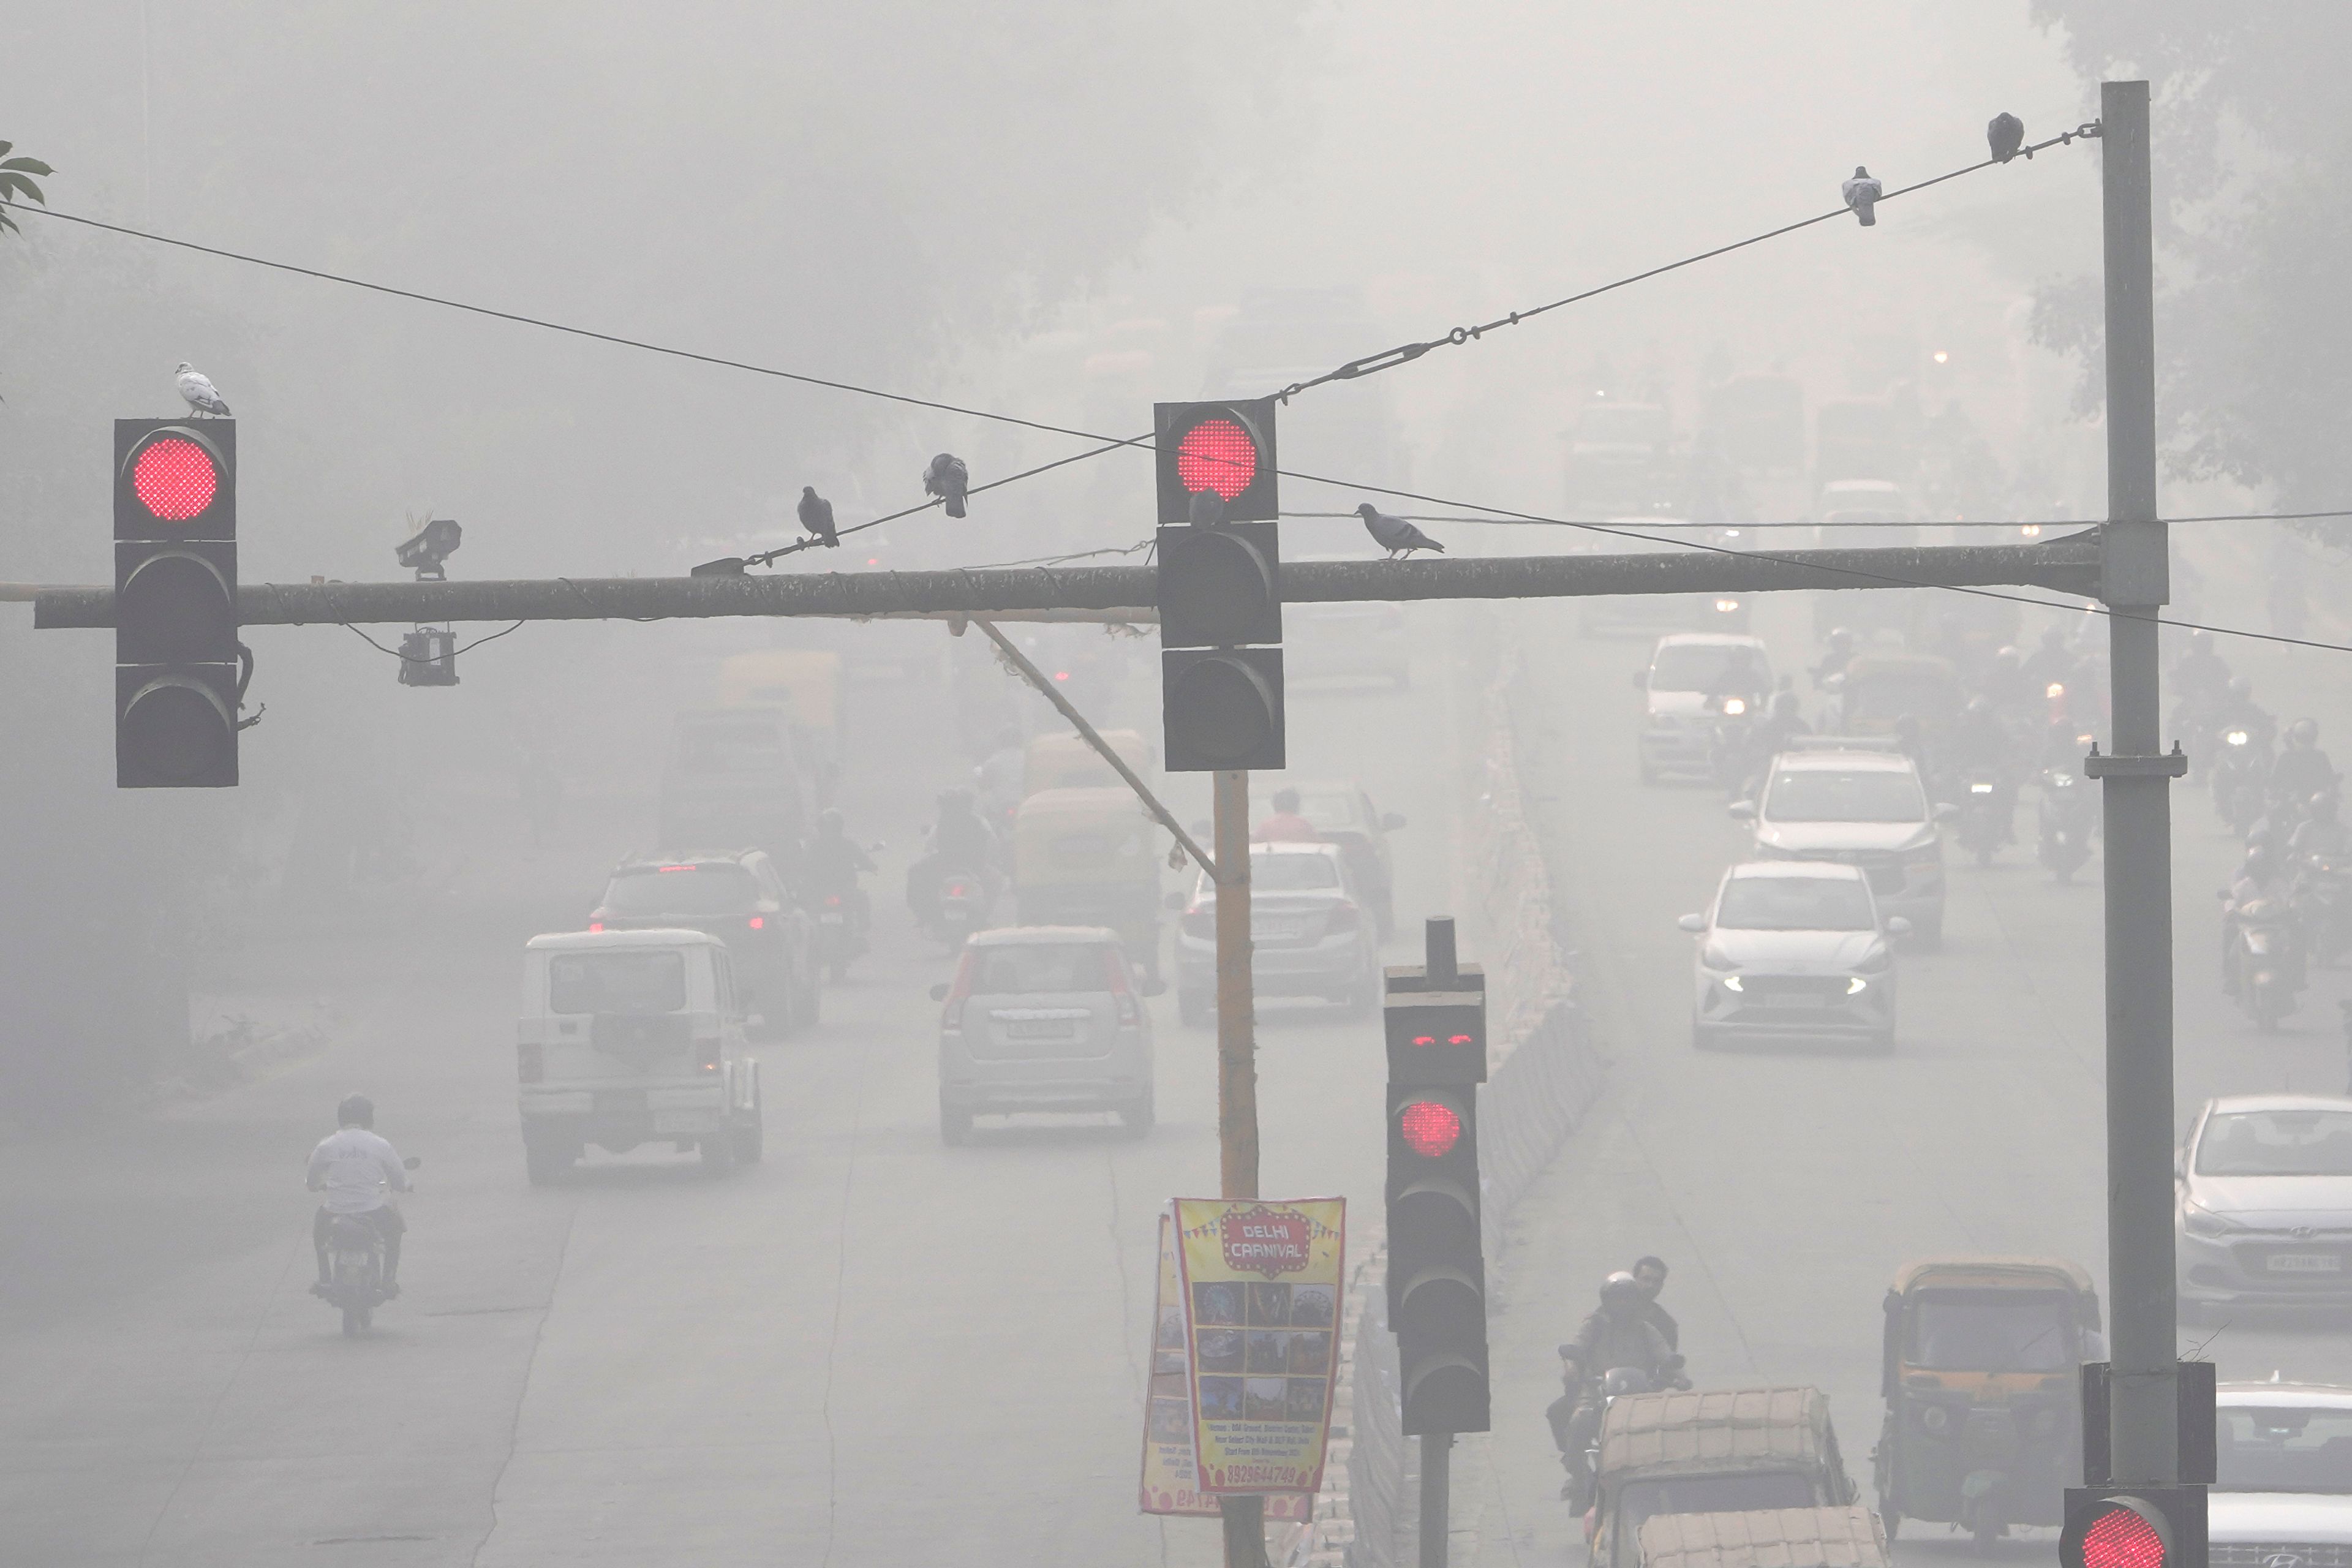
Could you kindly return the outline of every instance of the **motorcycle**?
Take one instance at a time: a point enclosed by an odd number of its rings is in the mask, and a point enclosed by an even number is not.
[[[2223,731],[2208,777],[2215,808],[2236,835],[2243,837],[2264,809],[2268,759],[2248,729],[2241,725]]]
[[[2063,884],[2088,859],[2091,837],[2096,829],[2099,809],[2096,796],[2072,768],[2051,768],[2042,772],[2037,809],[2040,863],[2052,872],[2055,880]]]
[[[961,947],[966,939],[986,924],[990,898],[986,886],[980,875],[961,871],[944,872],[939,888],[938,910],[930,935],[952,947]]]
[[[1716,708],[1717,718],[1710,735],[1710,773],[1715,784],[1731,799],[1741,798],[1744,786],[1754,771],[1754,717],[1748,699],[1732,695],[1709,705]]]
[[[2231,935],[2226,959],[2237,1002],[2263,1033],[2275,1032],[2282,1019],[2296,1008],[2296,994],[2304,985],[2301,937],[2292,907],[2284,900],[2263,895],[2230,908]]]
[[[373,1310],[387,1300],[383,1281],[383,1239],[374,1226],[358,1215],[338,1215],[331,1216],[328,1237],[330,1282],[313,1292],[341,1313],[341,1332],[347,1337],[359,1337],[371,1331]],[[420,1159],[411,1156],[403,1161],[405,1170],[418,1169]]]
[[[831,982],[843,982],[850,961],[866,951],[867,943],[861,900],[842,892],[829,892],[822,896],[817,913],[818,958]]]
[[[2003,818],[2013,811],[2013,804],[2003,793],[1991,769],[1971,768],[1963,776],[1963,786],[1955,834],[1961,849],[1974,854],[1979,866],[1990,866],[1998,851],[2011,837],[2010,823]]]

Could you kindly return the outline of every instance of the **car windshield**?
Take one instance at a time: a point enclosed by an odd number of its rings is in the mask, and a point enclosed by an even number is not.
[[[1767,1470],[1705,1476],[1674,1477],[1628,1481],[1618,1494],[1617,1540],[1636,1540],[1643,1523],[1659,1514],[1741,1512],[1788,1508],[1811,1508],[1818,1502],[1811,1479],[1800,1471]]]
[[[601,906],[604,913],[619,918],[693,917],[743,913],[758,901],[759,890],[751,873],[737,864],[720,863],[633,868],[615,874],[605,889]]]
[[[2210,1118],[2198,1142],[2196,1170],[2199,1174],[2221,1176],[2352,1176],[2352,1110],[2290,1110],[2220,1113]]]
[[[1734,878],[1725,885],[1714,924],[1720,928],[1769,931],[1866,931],[1874,929],[1874,912],[1864,884],[1857,878],[1779,876]]]
[[[1074,942],[1040,942],[983,947],[973,950],[974,975],[971,989],[974,994],[994,995],[1019,994],[1093,992],[1108,989],[1105,948],[1099,943]]]
[[[2352,1409],[2254,1405],[2221,1408],[2219,1412],[2217,1489],[2332,1493],[2352,1492]]]
[[[1764,816],[1777,822],[1916,823],[1927,820],[1926,802],[1916,775],[1906,772],[1809,768],[1780,770],[1770,782]]]
[[[765,721],[704,722],[682,729],[678,738],[677,765],[684,773],[773,773],[788,765],[782,740],[775,722]]]
[[[1363,826],[1363,816],[1357,795],[1345,791],[1300,791],[1298,814],[1319,831],[1360,829]],[[1252,816],[1254,822],[1273,814],[1275,810],[1271,795],[1253,798]]]
[[[1906,1342],[1905,1363],[1919,1369],[1990,1372],[2053,1372],[2072,1370],[2074,1365],[2074,1301],[2063,1292],[1995,1289],[1921,1291],[1911,1305]]]
[[[556,953],[550,961],[550,1010],[559,1014],[665,1014],[677,1011],[686,1005],[684,956],[679,951],[656,949]]]
[[[1770,686],[1769,670],[1759,649],[1741,645],[1666,645],[1656,650],[1648,680],[1651,690],[1715,694],[1762,692]]]
[[[1251,881],[1257,891],[1321,890],[1334,889],[1339,884],[1337,860],[1325,854],[1257,852],[1251,855]]]

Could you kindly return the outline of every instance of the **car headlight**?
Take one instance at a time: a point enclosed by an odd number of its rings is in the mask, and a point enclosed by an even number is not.
[[[2182,1226],[2189,1234],[2209,1237],[2221,1237],[2242,1228],[2233,1222],[2185,1199],[2181,1206]]]
[[[1869,981],[1859,974],[1850,977],[1846,991],[1847,995],[1858,994],[1868,987]]]
[[[1740,993],[1743,989],[1741,978],[1738,973],[1723,975],[1721,983],[1727,990],[1736,993]]]

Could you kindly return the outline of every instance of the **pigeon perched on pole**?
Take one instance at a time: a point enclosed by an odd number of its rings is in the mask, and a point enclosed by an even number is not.
[[[813,486],[804,486],[803,495],[797,506],[797,516],[803,528],[816,541],[830,548],[838,548],[838,542],[834,510],[830,501],[817,495]]]
[[[184,399],[197,414],[229,416],[231,411],[208,378],[194,369],[190,362],[181,362],[176,372],[176,387]]]
[[[1865,226],[1875,226],[1874,205],[1881,197],[1883,189],[1881,182],[1869,174],[1866,167],[1858,164],[1853,177],[1843,182],[1841,188],[1845,204],[1855,211],[1861,225]]]
[[[1444,553],[1444,546],[1432,539],[1407,520],[1380,512],[1372,503],[1364,502],[1356,509],[1374,540],[1385,550],[1391,560],[1409,555],[1413,550],[1427,550]]]
[[[1988,139],[1991,156],[1994,161],[2005,163],[2017,155],[2023,143],[2024,127],[2021,119],[2005,111],[1996,115],[1988,124]]]
[[[926,495],[945,499],[944,511],[948,517],[961,519],[967,515],[966,500],[969,485],[969,470],[964,461],[950,453],[943,452],[933,457],[923,477],[923,485]]]

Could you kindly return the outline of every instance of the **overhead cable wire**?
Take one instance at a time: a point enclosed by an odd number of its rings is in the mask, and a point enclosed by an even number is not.
[[[2059,528],[2094,525],[2105,520],[2079,518],[2048,519],[1957,519],[1893,521],[1698,521],[1681,519],[1542,519],[1453,514],[1396,513],[1402,521],[1515,526],[1605,526],[1637,521],[1641,527],[1677,531],[1795,529],[1990,528]],[[2152,520],[2168,523],[2202,523],[2230,521],[2276,521],[2352,518],[2352,509],[2328,510],[2189,515]],[[1286,519],[1357,520],[1358,511],[1285,511],[1280,514]]]

